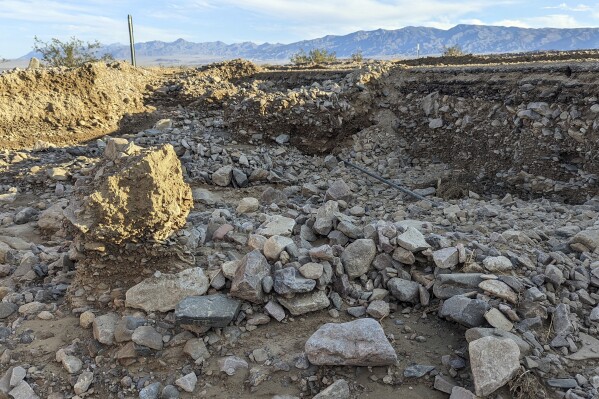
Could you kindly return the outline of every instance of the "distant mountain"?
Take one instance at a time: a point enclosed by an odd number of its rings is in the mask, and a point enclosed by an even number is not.
[[[520,52],[543,50],[575,50],[599,48],[599,28],[560,29],[556,28],[528,29],[523,28],[476,25],[458,25],[448,30],[423,27],[409,27],[393,30],[358,31],[347,35],[339,36],[329,35],[321,38],[288,44],[257,44],[250,42],[227,44],[219,41],[213,42],[194,43],[181,39],[171,42],[152,41],[136,44],[136,54],[140,57],[174,57],[181,56],[218,59],[238,57],[257,60],[287,60],[292,55],[302,49],[306,51],[317,48],[323,48],[336,53],[338,57],[348,57],[359,49],[367,57],[386,57],[415,56],[417,45],[420,49],[420,55],[433,55],[442,53],[444,48],[457,45],[465,52],[474,54]],[[129,45],[112,44],[104,47],[101,51],[112,54],[117,59],[129,59]],[[25,58],[34,54],[30,53]]]

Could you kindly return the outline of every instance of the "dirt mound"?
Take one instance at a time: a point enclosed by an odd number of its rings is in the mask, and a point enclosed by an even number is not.
[[[124,63],[91,63],[75,69],[58,68],[17,71],[0,75],[0,148],[16,149],[33,146],[38,139],[55,144],[70,144],[103,135],[115,129],[124,114],[144,111],[143,90],[154,74],[146,70],[136,68]]]
[[[186,224],[186,218],[193,206],[193,200],[190,187],[183,181],[181,164],[172,146],[168,144],[158,149],[145,150],[123,139],[114,139],[109,142],[104,155],[106,161],[96,168],[91,188],[88,195],[82,198],[83,205],[78,209],[73,211],[74,223],[85,236],[85,241],[114,244],[120,244],[126,242],[161,241]]]

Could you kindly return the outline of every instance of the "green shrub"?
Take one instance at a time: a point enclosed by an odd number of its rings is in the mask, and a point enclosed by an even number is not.
[[[462,56],[466,54],[464,52],[459,45],[453,45],[455,46],[448,47],[444,47],[444,49],[443,56],[447,57],[451,57]]]
[[[362,63],[364,59],[362,52],[362,50],[357,50],[356,52],[351,55],[351,60],[354,62],[358,63]]]
[[[317,64],[323,64],[335,62],[337,59],[335,52],[330,52],[325,49],[314,49],[310,50],[307,54],[302,48],[300,51],[294,54],[290,57],[290,61],[294,64],[308,64],[312,63]]]
[[[113,60],[112,56],[108,54],[98,57],[95,50],[99,49],[102,45],[97,41],[84,43],[82,40],[72,37],[67,41],[63,42],[53,37],[50,42],[44,42],[35,35],[33,50],[42,54],[42,59],[45,65],[53,67],[78,67],[88,62],[92,62],[102,60]]]

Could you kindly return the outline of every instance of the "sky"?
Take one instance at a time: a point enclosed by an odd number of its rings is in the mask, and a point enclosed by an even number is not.
[[[73,36],[86,41],[98,40],[105,44],[128,43],[127,15],[132,13],[136,42],[156,40],[173,41],[179,38],[196,42],[215,41],[219,40],[229,44],[242,41],[285,43],[317,38],[327,35],[344,35],[358,30],[397,29],[408,26],[424,26],[447,29],[459,24],[482,24],[532,28],[549,27],[562,28],[599,27],[599,0],[583,0],[579,2],[539,0],[262,0],[5,0],[0,0],[0,58],[17,58],[32,50],[34,35],[45,41],[54,38],[65,40]]]

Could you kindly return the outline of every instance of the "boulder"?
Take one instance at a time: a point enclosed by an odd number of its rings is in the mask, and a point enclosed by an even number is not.
[[[346,247],[341,256],[341,260],[345,269],[346,274],[351,278],[355,278],[360,276],[368,271],[376,255],[376,245],[374,241],[370,239],[358,239]]]
[[[483,397],[491,394],[503,386],[517,373],[520,368],[520,351],[517,344],[512,340],[487,336],[469,343],[469,353],[472,373],[474,381],[476,394]]]
[[[264,293],[262,287],[262,279],[270,274],[271,268],[266,259],[259,250],[254,250],[242,258],[241,262],[235,273],[232,283],[230,291],[231,296],[238,298],[247,300],[254,303],[264,303]]]

